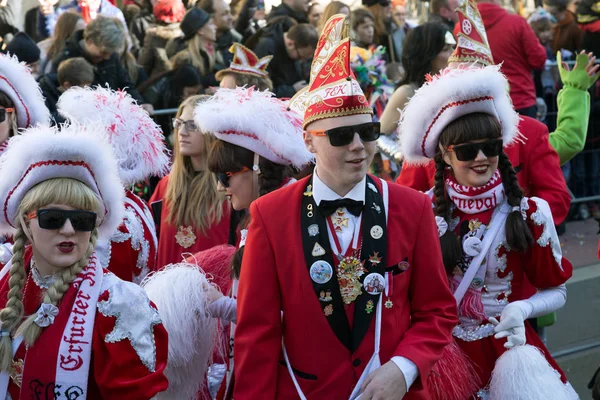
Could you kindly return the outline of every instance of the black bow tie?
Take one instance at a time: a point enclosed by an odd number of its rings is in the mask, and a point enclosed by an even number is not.
[[[346,208],[349,212],[355,216],[359,216],[362,211],[363,207],[363,202],[350,199],[342,198],[343,199],[332,200],[334,201],[326,200],[321,200],[319,207],[323,213],[326,217],[332,215],[337,209],[342,208]]]

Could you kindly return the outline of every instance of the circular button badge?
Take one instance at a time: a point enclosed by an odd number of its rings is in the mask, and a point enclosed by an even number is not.
[[[381,226],[377,225],[376,225],[372,227],[370,231],[370,234],[373,239],[380,239],[383,235],[383,230]]]
[[[318,284],[324,284],[330,281],[333,275],[333,269],[331,265],[327,262],[323,260],[320,260],[313,263],[310,268],[310,276],[313,281]]]
[[[381,274],[375,273],[371,273],[365,277],[363,284],[366,292],[372,295],[377,295],[383,293],[385,289],[385,283],[386,285],[385,279]]]

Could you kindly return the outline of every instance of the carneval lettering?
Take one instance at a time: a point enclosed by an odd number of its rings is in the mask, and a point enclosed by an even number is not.
[[[480,211],[486,209],[492,209],[497,205],[497,201],[495,193],[493,193],[492,196],[483,198],[475,199],[465,199],[454,196],[451,197],[452,202],[454,202],[458,208],[463,209],[475,210]]]
[[[77,339],[85,336],[85,328],[86,318],[94,318],[94,315],[88,316],[86,310],[89,306],[89,302],[91,299],[90,295],[78,291],[73,308],[74,315],[71,321],[72,325],[70,329],[70,334],[63,336],[63,341],[69,343],[68,354],[60,354],[60,368],[70,372],[79,369],[83,364],[83,360],[79,354],[83,351],[82,347],[77,344],[89,344],[89,342],[79,340]],[[87,280],[91,287],[95,285],[94,275],[95,265],[87,266],[78,277],[79,283]]]

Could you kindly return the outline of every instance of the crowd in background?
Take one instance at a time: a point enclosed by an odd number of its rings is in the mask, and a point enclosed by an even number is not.
[[[124,0],[115,2],[111,0],[39,0],[39,6],[21,11],[20,0],[1,0],[0,5],[0,31],[3,52],[14,54],[34,72],[55,122],[63,122],[55,107],[65,89],[75,86],[107,85],[111,88],[125,90],[149,112],[176,109],[185,99],[198,94],[212,94],[220,82],[214,76],[229,65],[234,57],[230,50],[233,43],[242,43],[261,57],[272,56],[268,69],[273,91],[279,98],[290,98],[309,82],[310,66],[320,31],[328,18],[337,13],[351,14],[353,68],[382,124],[382,133],[396,133],[400,109],[424,82],[427,74],[433,75],[446,67],[455,42],[446,39],[456,31],[458,0],[431,0],[427,22],[409,19],[403,0],[362,0],[362,6],[336,1],[285,0],[268,10],[263,0]],[[550,132],[556,128],[557,94],[561,86],[555,56],[559,51],[563,61],[572,61],[582,49],[600,54],[600,10],[594,0],[543,0],[533,12],[503,7],[498,0],[481,0],[479,6],[495,62],[500,64],[511,85],[510,92],[514,107],[521,114],[536,118],[547,124]],[[590,201],[573,204],[571,216],[574,220],[600,216],[600,162],[600,85],[591,89],[590,121],[584,150],[562,168],[574,197],[591,197]],[[154,117],[168,136],[172,132],[172,114],[159,112]],[[386,167],[386,156],[377,156],[373,171],[393,177],[398,171]]]

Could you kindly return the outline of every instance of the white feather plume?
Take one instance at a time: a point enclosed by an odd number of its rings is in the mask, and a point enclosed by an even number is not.
[[[18,127],[22,129],[39,124],[49,124],[50,118],[50,114],[39,86],[32,75],[30,70],[24,62],[19,62],[16,56],[0,54],[0,91],[6,94],[12,101],[16,107],[17,115]]]
[[[184,263],[168,265],[158,272],[147,277],[141,284],[150,299],[156,304],[169,337],[169,345],[168,362],[165,373],[169,381],[169,390],[158,395],[158,399],[176,399],[184,400],[195,399],[198,392],[203,389],[205,375],[217,341],[217,320],[211,317],[208,310],[209,302],[204,288],[211,284],[202,270],[196,265]]]
[[[490,385],[489,400],[573,400],[572,392],[567,385],[563,384],[557,371],[552,368],[542,353],[536,347],[529,345],[515,347],[505,352],[496,362]]]
[[[56,127],[38,126],[27,129],[21,134],[11,138],[7,147],[0,160],[0,233],[12,233],[17,224],[17,210],[22,199],[29,189],[41,182],[49,179],[61,177],[77,179],[83,182],[95,192],[101,200],[103,209],[99,215],[100,219],[99,234],[101,238],[110,238],[122,221],[124,208],[124,191],[118,175],[117,164],[110,146],[103,138],[102,133],[95,126],[64,125],[60,131]],[[85,166],[77,165],[59,165],[63,161],[85,162]],[[53,161],[49,166],[47,161]]]
[[[284,165],[292,165],[299,168],[311,162],[313,157],[306,147],[303,140],[302,118],[296,112],[289,110],[284,102],[274,97],[273,93],[266,91],[258,91],[251,88],[239,87],[235,89],[220,88],[210,99],[197,105],[194,112],[194,119],[199,128],[205,133],[213,134],[217,138],[250,150],[276,163]]]
[[[513,142],[518,135],[519,116],[514,110],[508,92],[508,81],[500,71],[500,65],[495,65],[482,68],[466,67],[453,69],[448,68],[432,78],[416,91],[403,110],[399,124],[401,151],[407,162],[415,164],[427,164],[436,154],[440,134],[449,123],[461,116],[474,112],[483,112],[497,117],[502,125],[502,137],[505,146]],[[448,107],[449,104],[486,96],[492,96],[494,100],[469,103],[465,105]],[[425,154],[423,154],[422,143],[426,133]],[[431,125],[431,132],[426,132]]]
[[[145,179],[151,175],[162,177],[169,172],[170,157],[166,149],[164,137],[161,129],[153,120],[146,111],[142,109],[130,95],[123,91],[114,91],[107,87],[99,87],[93,88],[87,88],[73,87],[62,94],[57,105],[58,111],[69,120],[83,124],[93,124],[103,127],[113,148],[115,155],[118,160],[121,179],[124,185],[128,186]]]

